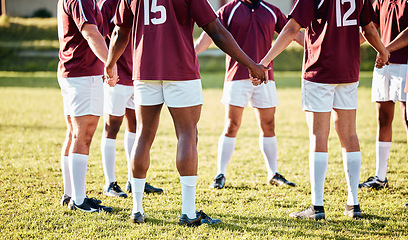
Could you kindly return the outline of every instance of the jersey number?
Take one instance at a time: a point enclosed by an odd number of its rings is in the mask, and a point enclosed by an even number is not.
[[[144,25],[149,25],[151,20],[151,23],[155,25],[162,24],[167,20],[166,12],[166,8],[164,6],[158,5],[157,4],[157,0],[152,0],[152,4],[150,9],[149,4],[149,0],[144,0]],[[150,19],[150,12],[155,13],[160,12],[160,18],[154,18]]]
[[[336,19],[337,27],[358,25],[357,24],[357,20],[355,19],[349,19],[349,18],[356,9],[356,5],[355,0],[336,0]],[[350,8],[346,11],[344,15],[342,17],[342,11],[341,4],[346,4],[344,3],[349,2],[350,4]]]

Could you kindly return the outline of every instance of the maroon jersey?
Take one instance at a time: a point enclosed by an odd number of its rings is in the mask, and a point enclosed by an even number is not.
[[[201,27],[206,25],[216,19],[216,14],[212,8],[206,0],[120,0],[119,6],[116,15],[115,22],[118,26],[130,28],[133,27],[133,80],[189,80],[200,79],[198,60],[194,50],[192,34],[195,22]]]
[[[131,45],[130,40],[124,52],[117,62],[117,66],[119,78],[119,82],[117,84],[128,86],[133,86],[132,73],[132,60]],[[106,39],[107,44],[109,47],[110,38],[112,33],[115,26],[113,22],[119,0],[103,0],[98,2],[98,5],[101,11],[103,18],[104,23],[106,28],[109,29],[108,37]]]
[[[357,82],[359,77],[360,63],[360,57],[359,26],[365,26],[371,22],[371,19],[374,14],[371,4],[368,0],[297,0],[294,5],[289,17],[295,19],[302,27],[306,28],[305,37],[305,46],[303,70],[303,78],[309,81],[320,83],[327,83],[332,84]]]
[[[375,0],[373,4],[374,9],[376,16],[372,21],[380,26],[382,43],[386,45],[396,38],[399,33],[408,27],[408,5],[407,0]],[[392,52],[389,61],[390,63],[401,64],[406,64],[408,59],[408,46],[399,50]]]
[[[104,65],[102,61],[100,61],[92,51],[87,42],[82,35],[81,31],[85,23],[90,24],[95,24],[103,35],[104,33],[102,16],[95,0],[59,0],[57,12],[58,18],[58,27],[59,43],[60,47],[59,54],[58,77],[77,77],[103,75],[104,71]]]
[[[260,62],[270,49],[273,41],[275,31],[279,33],[288,21],[284,14],[276,7],[268,3],[260,1],[255,7],[240,0],[234,0],[221,8],[218,12],[219,19],[224,26],[233,36],[238,44],[245,53],[256,62]],[[226,58],[226,70],[225,81],[249,79],[249,73],[248,69],[227,55]],[[269,80],[274,80],[272,67],[273,63],[271,62],[269,66],[272,70],[269,70]]]

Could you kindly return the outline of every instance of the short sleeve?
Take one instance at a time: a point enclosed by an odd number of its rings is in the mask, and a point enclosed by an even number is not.
[[[371,22],[372,22],[375,17],[375,14],[372,6],[369,0],[362,0],[364,1],[362,10],[360,14],[360,26],[364,26],[363,27],[367,25]]]
[[[207,0],[195,0],[190,2],[189,7],[189,13],[190,15],[200,28],[201,27],[202,27],[213,21],[217,18],[217,16],[214,10]]]
[[[281,31],[284,27],[288,21],[287,17],[278,9],[276,9],[276,15],[277,19],[275,27],[275,31],[279,33],[281,32]]]
[[[85,23],[97,25],[97,21],[95,17],[94,11],[97,6],[96,5],[93,0],[86,0],[78,1],[80,0],[76,1],[73,1],[68,7],[71,13],[71,16],[73,20],[77,26],[77,28],[81,31]]]
[[[120,0],[120,2],[118,4],[114,21],[116,26],[127,28],[132,28],[133,20],[134,16],[130,6],[128,0]]]
[[[315,18],[316,16],[316,8],[317,10],[316,1],[314,0],[296,0],[292,9],[289,15],[289,19],[292,18],[304,28],[305,28],[310,25]]]

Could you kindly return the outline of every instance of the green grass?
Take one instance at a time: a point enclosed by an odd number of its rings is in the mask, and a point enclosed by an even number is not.
[[[408,239],[408,209],[402,205],[408,201],[408,176],[406,136],[401,123],[398,110],[396,112],[393,136],[394,141],[391,150],[388,172],[390,188],[378,191],[360,191],[360,201],[365,217],[360,220],[352,220],[342,215],[346,200],[346,186],[339,143],[334,132],[330,134],[329,151],[329,165],[326,177],[325,196],[326,220],[318,222],[292,219],[287,216],[290,212],[303,209],[310,204],[310,187],[308,165],[308,131],[301,108],[299,82],[300,73],[286,72],[276,74],[279,103],[276,115],[276,131],[278,139],[279,171],[298,185],[294,188],[273,187],[266,184],[266,172],[262,156],[258,148],[258,136],[259,132],[253,111],[249,108],[245,110],[242,125],[238,135],[237,146],[227,172],[227,188],[220,190],[213,190],[208,187],[216,172],[217,142],[223,128],[224,109],[220,101],[222,90],[216,87],[222,85],[223,74],[202,74],[204,89],[204,104],[199,125],[199,173],[197,191],[197,208],[202,209],[211,216],[222,219],[224,223],[217,227],[203,226],[196,228],[179,227],[177,222],[181,209],[180,185],[175,165],[176,138],[168,111],[163,109],[159,130],[151,152],[151,165],[147,179],[152,185],[162,187],[166,192],[162,195],[144,195],[144,207],[150,221],[143,225],[130,224],[129,216],[132,206],[132,199],[112,199],[101,194],[104,181],[100,152],[101,120],[91,147],[86,187],[88,196],[102,199],[103,203],[114,208],[114,213],[86,214],[58,206],[62,192],[62,181],[60,165],[60,152],[65,133],[65,125],[63,116],[62,99],[56,83],[55,74],[43,73],[0,72],[0,209],[0,239],[58,238],[68,239],[282,239]],[[370,73],[362,73],[362,80],[359,91],[358,130],[363,157],[361,179],[371,176],[375,170],[375,142],[376,128],[375,105],[370,102]],[[123,128],[118,137],[117,150],[116,177],[122,188],[126,180],[126,163],[123,147]]]

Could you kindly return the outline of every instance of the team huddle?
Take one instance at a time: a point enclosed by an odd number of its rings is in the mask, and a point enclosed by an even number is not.
[[[226,53],[226,72],[221,102],[225,105],[225,126],[218,143],[217,171],[211,188],[222,189],[226,183],[226,170],[234,151],[244,109],[249,103],[254,109],[260,130],[259,147],[264,158],[267,171],[267,182],[272,185],[296,186],[278,172],[275,126],[275,111],[278,103],[272,62],[293,40],[305,48],[302,76],[302,107],[306,115],[310,141],[309,158],[311,189],[311,205],[307,209],[289,214],[292,218],[325,219],[323,200],[325,176],[328,164],[328,142],[331,116],[342,148],[344,168],[348,192],[344,214],[353,218],[363,217],[358,198],[358,188],[384,188],[388,186],[387,167],[392,138],[392,125],[395,101],[399,101],[403,122],[408,135],[405,85],[407,76],[408,50],[408,3],[404,0],[375,0],[373,4],[368,0],[296,0],[287,18],[276,6],[261,0],[233,0],[215,12],[206,0],[100,0],[58,0],[58,30],[60,46],[58,72],[58,80],[63,98],[64,112],[67,125],[67,132],[61,155],[61,164],[64,188],[61,205],[86,212],[113,211],[111,207],[103,206],[100,200],[86,196],[85,187],[89,150],[100,116],[104,116],[104,127],[101,142],[101,152],[105,179],[104,194],[113,197],[128,197],[117,183],[115,177],[115,160],[116,138],[123,120],[126,124],[124,144],[128,168],[127,192],[132,193],[133,206],[130,218],[133,223],[144,223],[147,217],[143,209],[143,194],[164,192],[146,183],[146,177],[150,162],[150,150],[157,132],[162,107],[165,103],[172,117],[177,137],[176,167],[180,175],[182,206],[179,224],[189,226],[205,224],[220,224],[221,220],[212,218],[196,208],[195,197],[198,164],[197,143],[198,139],[197,128],[203,102],[203,96],[197,54],[205,50],[213,43]],[[360,67],[360,44],[366,40],[377,52],[373,77],[372,100],[377,106],[378,126],[376,146],[376,169],[375,176],[360,184],[361,153],[356,128],[357,91]],[[195,23],[204,30],[195,43],[192,35]],[[272,45],[275,32],[279,36]],[[377,31],[379,27],[381,32],[381,40]]]

